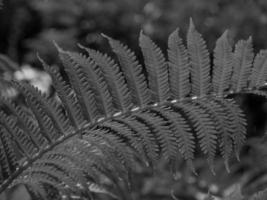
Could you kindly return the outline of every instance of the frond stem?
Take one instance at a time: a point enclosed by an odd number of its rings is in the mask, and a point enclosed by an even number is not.
[[[114,115],[105,118],[101,118],[96,121],[97,122],[89,123],[85,124],[83,127],[78,130],[74,131],[68,135],[65,136],[60,138],[52,144],[39,153],[35,155],[32,159],[24,161],[24,162],[21,167],[20,167],[6,180],[1,184],[0,189],[0,194],[5,191],[14,180],[19,176],[33,163],[37,160],[41,158],[43,155],[51,150],[55,147],[78,135],[78,136],[83,134],[84,130],[89,129],[105,121],[107,121],[118,117],[124,115],[129,115],[129,114],[138,112],[146,110],[150,108],[153,108],[173,104],[190,100],[193,101],[197,99],[207,98],[211,97],[224,98],[228,97],[230,95],[236,94],[238,95],[247,94],[251,91],[253,91],[253,89],[248,89],[237,92],[228,92],[226,93],[222,96],[218,96],[218,94],[214,94],[204,95],[200,97],[184,97],[186,98],[168,100],[163,102],[158,103],[148,104],[147,106],[141,107],[136,107],[124,112],[115,113]]]

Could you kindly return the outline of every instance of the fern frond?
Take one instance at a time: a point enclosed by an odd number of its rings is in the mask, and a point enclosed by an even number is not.
[[[174,106],[176,106],[182,110],[186,114],[188,118],[192,123],[198,139],[199,141],[199,145],[203,153],[207,155],[208,157],[207,159],[210,167],[213,173],[215,173],[213,167],[213,161],[215,157],[216,152],[217,140],[218,134],[216,130],[215,125],[211,118],[205,111],[205,109],[201,108],[199,105],[185,102],[186,103],[181,103]]]
[[[118,158],[121,162],[126,168],[128,170],[130,170],[133,165],[133,159],[134,161],[133,154],[133,153],[126,144],[123,140],[122,136],[115,135],[117,132],[117,134],[122,131],[117,129],[119,129],[119,127],[116,127],[116,130],[115,127],[111,125],[113,124],[107,125],[109,124],[103,124],[102,128],[100,125],[95,131],[94,129],[92,133],[89,134],[93,134],[95,138],[96,137],[101,138],[102,141],[106,141],[114,150]]]
[[[2,126],[0,126],[0,140],[1,146],[0,157],[1,157],[0,161],[1,165],[1,177],[0,181],[2,182],[6,180],[8,177],[12,175],[12,174],[19,165],[17,156],[13,147],[12,141],[10,137],[11,137],[7,130]]]
[[[251,88],[263,86],[267,78],[267,50],[261,50],[256,56],[253,63],[253,67],[251,76],[250,81],[250,86]]]
[[[235,47],[234,56],[234,66],[233,71],[234,69],[232,80],[232,89],[236,92],[248,87],[248,80],[251,72],[253,59],[254,56],[252,44],[252,39],[250,36],[249,39],[245,41],[246,40],[242,40],[238,41]]]
[[[157,102],[161,102],[166,101],[169,97],[168,73],[167,64],[164,55],[158,46],[147,36],[142,33],[141,31],[139,39],[139,44],[141,48],[143,55],[146,68],[148,75],[149,86],[151,90],[153,98],[153,100]]]
[[[141,161],[146,161],[145,156],[145,154],[143,148],[142,143],[139,138],[135,135],[136,133],[124,124],[119,120],[114,120],[110,121],[107,121],[97,127],[109,130],[109,133],[116,136],[121,142],[126,144],[131,150],[134,156],[140,156],[144,159]],[[132,157],[132,155],[128,156],[131,157]],[[134,160],[133,157],[132,160]]]
[[[129,87],[131,91],[132,98],[134,103],[140,106],[144,106],[148,104],[151,100],[150,99],[149,91],[148,90],[145,76],[144,76],[142,67],[139,63],[134,53],[127,46],[123,44],[119,41],[113,39],[105,35],[103,36],[107,38],[112,49],[118,58]]]
[[[228,37],[228,31],[225,31],[221,37],[217,40],[215,49],[214,50],[214,65],[212,79],[213,92],[217,93],[219,95],[223,95],[225,90],[230,88],[230,84],[231,76],[233,68],[233,57],[232,48],[229,42]]]
[[[175,141],[175,137],[174,135],[170,129],[168,129],[167,122],[166,122],[156,113],[149,111],[151,112],[145,113],[146,112],[135,114],[139,117],[149,126],[152,133],[159,146],[160,152],[161,156],[168,161],[171,160],[175,160],[177,156],[177,145]]]
[[[85,49],[88,53],[90,58],[95,61],[98,66],[100,67],[107,82],[109,87],[109,91],[110,91],[114,100],[114,103],[116,107],[120,110],[125,111],[131,108],[132,105],[129,90],[125,82],[124,77],[120,71],[119,67],[111,57],[98,51],[80,46],[81,48]]]
[[[151,131],[148,126],[144,123],[143,124],[141,118],[135,117],[124,117],[126,118],[119,117],[121,118],[116,118],[116,121],[118,121],[124,124],[132,130],[138,139],[139,138],[141,141],[141,143],[146,154],[147,159],[148,159],[145,164],[148,165],[152,165],[153,162],[156,162],[158,156],[159,148],[154,137],[152,136]]]
[[[108,96],[106,93],[106,100],[103,100],[103,92],[107,93],[104,91],[106,86],[103,82],[102,85],[103,85],[100,89],[98,88],[101,80],[98,73],[94,71],[96,69],[91,69],[95,65],[82,55],[71,52],[66,52],[61,49],[57,47],[64,66],[64,68],[70,80],[72,88],[73,88],[77,96],[78,103],[81,105],[82,112],[87,119],[94,121],[98,117],[97,108],[96,104],[98,103],[98,108],[101,112],[106,113],[112,110],[106,110],[111,108],[111,100]],[[99,100],[99,102],[96,101]]]
[[[63,105],[68,118],[72,124],[72,126],[77,128],[81,127],[84,123],[84,116],[82,115],[82,111],[83,110],[78,102],[77,96],[75,94],[72,88],[64,80],[61,74],[60,73],[58,68],[54,67],[52,67],[48,65],[40,59],[42,63],[45,70],[49,73],[52,78],[53,82],[53,87],[56,89],[58,97],[60,98],[61,102]],[[87,93],[83,94],[86,95],[86,94]],[[90,100],[90,98],[87,99]]]
[[[95,50],[83,47],[88,52],[89,57],[79,53],[65,51],[57,47],[64,67],[61,73],[58,68],[47,65],[40,57],[45,70],[52,76],[57,98],[50,98],[31,85],[14,81],[13,84],[26,100],[26,106],[19,106],[4,98],[0,98],[0,192],[11,186],[23,183],[34,197],[50,200],[56,198],[68,199],[79,198],[93,199],[96,193],[103,193],[114,198],[129,199],[130,185],[132,181],[131,172],[139,166],[145,165],[154,169],[162,159],[168,162],[172,169],[176,170],[180,153],[194,173],[194,160],[197,155],[204,154],[207,158],[208,164],[212,172],[215,173],[214,164],[215,157],[220,154],[228,171],[230,167],[228,163],[233,153],[239,158],[239,153],[246,140],[246,118],[241,108],[232,98],[237,94],[253,94],[267,97],[267,93],[262,86],[265,80],[265,51],[260,52],[255,60],[252,73],[251,69],[253,54],[251,40],[238,42],[233,55],[225,32],[219,39],[214,50],[214,62],[210,62],[210,57],[204,40],[191,21],[187,36],[187,49],[183,44],[177,29],[168,38],[168,62],[159,47],[147,36],[141,33],[139,40],[145,63],[146,73],[131,50],[125,44],[106,36],[114,53],[118,58],[120,66],[110,57]],[[210,63],[214,63],[213,74],[212,72]],[[231,87],[229,90],[229,80],[231,80]],[[251,88],[248,88],[249,77]]]
[[[16,105],[13,102],[8,99],[2,98],[0,98],[1,103],[6,107],[12,116],[15,117],[16,122],[18,127],[19,127],[27,133],[31,139],[35,147],[35,148],[39,149],[44,148],[47,143],[47,142],[44,137],[40,134],[40,131],[38,126],[30,115],[26,113],[24,109],[26,109]]]
[[[190,68],[189,58],[187,50],[184,45],[183,46],[182,40],[179,36],[179,29],[177,29],[169,36],[168,41],[168,48],[169,72],[170,90],[172,94],[172,97],[176,99],[184,98],[185,97],[190,93],[191,87],[189,80],[189,70],[190,72],[189,66]]]
[[[229,119],[227,115],[224,114],[228,112],[224,106],[218,103],[216,97],[215,99],[211,99],[211,101],[207,102],[204,103],[204,106],[209,107],[208,109],[214,121],[215,122],[219,137],[219,141],[220,153],[224,160],[225,167],[228,172],[230,172],[229,163],[229,161],[231,157],[234,150],[234,143],[232,138],[235,133],[233,129],[230,127],[234,126],[233,121]]]
[[[36,149],[32,143],[30,137],[22,130],[17,126],[15,120],[13,119],[2,111],[0,111],[0,122],[4,127],[16,144],[18,148],[20,153],[27,158],[31,157],[32,156],[36,153]]]
[[[200,33],[197,32],[193,23],[192,19],[191,18],[187,36],[187,44],[189,56],[190,56],[191,68],[190,72],[191,72],[192,91],[192,95],[199,96],[207,95],[210,91],[211,87],[210,81],[210,62],[209,53],[207,49],[206,43],[202,37]]]
[[[19,89],[25,96],[27,102],[32,105],[32,110],[35,114],[36,118],[39,123],[39,126],[43,128],[40,129],[46,134],[47,138],[47,140],[51,143],[62,135],[64,135],[68,133],[68,132],[71,128],[69,125],[68,119],[65,117],[57,104],[57,102],[47,98],[45,94],[43,94],[35,87],[29,84],[25,83],[20,84],[16,82],[13,82],[13,85]]]
[[[239,153],[241,149],[241,148],[245,142],[246,136],[246,122],[244,114],[236,104],[234,100],[227,99],[229,100],[226,101],[218,98],[214,100],[216,101],[216,102],[225,108],[225,113],[227,113],[228,119],[229,120],[231,121],[231,125],[228,127],[231,134],[232,139],[234,142],[234,150],[237,158],[239,161]]]
[[[180,152],[193,172],[195,172],[195,170],[193,164],[194,154],[196,145],[195,142],[195,138],[193,134],[192,130],[186,119],[184,119],[184,116],[176,110],[173,110],[173,108],[167,107],[164,109],[156,109],[156,111],[160,113],[171,125],[171,127],[170,127],[173,132],[175,139],[175,140],[177,147],[177,152],[180,151]]]
[[[75,68],[76,73],[80,73],[84,75],[83,76],[81,80],[79,81],[85,81],[85,87],[87,83],[90,87],[94,93],[98,107],[98,108],[104,115],[108,116],[113,113],[114,113],[114,109],[112,97],[109,90],[108,91],[108,86],[105,80],[104,79],[99,67],[96,64],[96,63],[85,56],[81,54],[73,52],[68,52],[67,55],[72,63],[71,67]]]

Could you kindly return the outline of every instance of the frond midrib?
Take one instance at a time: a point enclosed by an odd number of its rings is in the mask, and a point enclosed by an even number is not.
[[[32,159],[24,161],[21,166],[21,167],[16,170],[13,174],[0,185],[0,193],[1,193],[18,177],[32,164],[39,159],[45,154],[50,151],[54,148],[64,143],[74,137],[78,135],[82,135],[85,130],[88,129],[92,128],[103,122],[118,118],[122,116],[126,116],[130,114],[137,113],[141,111],[144,111],[150,108],[158,108],[166,106],[173,104],[185,102],[189,100],[193,101],[201,99],[206,99],[210,97],[213,97],[225,99],[230,95],[240,95],[247,94],[251,92],[255,91],[255,89],[250,89],[248,88],[241,91],[234,93],[230,91],[222,96],[217,96],[219,95],[214,93],[197,97],[186,97],[184,98],[167,100],[165,101],[146,105],[146,106],[135,107],[131,109],[124,112],[118,112],[110,116],[100,118],[92,123],[88,123],[84,124],[84,126],[77,130],[75,130],[68,134],[58,138],[55,142],[46,148],[42,151],[36,154]],[[257,90],[261,89],[262,88],[257,88]]]

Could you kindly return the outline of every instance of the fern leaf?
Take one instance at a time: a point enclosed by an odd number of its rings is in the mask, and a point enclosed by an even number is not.
[[[151,132],[149,128],[149,127],[141,122],[143,120],[136,118],[130,117],[124,118],[120,117],[120,118],[115,119],[121,123],[125,124],[125,126],[129,127],[136,135],[136,137],[140,138],[143,148],[146,154],[147,160],[148,158],[146,165],[151,165],[153,164],[149,161],[156,162],[158,155],[159,149],[154,137],[152,135],[151,137]]]
[[[250,75],[252,66],[253,58],[254,54],[253,53],[252,40],[251,36],[248,40],[241,40],[236,44],[234,54],[234,68],[232,80],[232,89],[237,92],[245,88],[247,88],[248,84],[248,79]]]
[[[116,174],[112,167],[111,166],[107,166],[108,170],[106,168],[105,170],[105,165],[103,159],[100,158],[100,156],[93,153],[96,150],[94,145],[90,143],[90,146],[85,143],[75,139],[75,140],[71,141],[74,142],[66,144],[64,148],[57,148],[57,150],[51,153],[51,155],[53,154],[58,155],[63,159],[73,163],[79,170],[81,170],[84,175],[88,180],[93,181],[98,184],[100,184],[99,176],[103,173],[112,174]],[[77,148],[73,148],[73,143],[74,143]]]
[[[64,185],[71,189],[74,192],[73,190],[76,188],[76,182],[69,177],[55,165],[50,165],[52,164],[45,165],[37,164],[32,167],[30,172],[33,179],[35,178],[34,175],[37,174],[41,173],[45,175],[46,175],[47,179],[49,179],[50,178],[55,180],[56,182],[57,183],[53,185],[60,185],[62,180],[63,182],[64,180]]]
[[[31,109],[35,115],[35,117],[38,122],[40,129],[41,133],[46,139],[50,144],[56,139],[57,135],[53,126],[53,124],[50,118],[45,114],[44,110],[40,107],[40,103],[35,99],[29,91],[22,86],[17,83],[14,82],[14,86],[16,84],[17,87],[20,88],[21,91],[25,92],[24,94],[26,97],[27,104],[31,107]]]
[[[195,169],[192,162],[194,158],[195,144],[194,137],[192,131],[187,123],[187,122],[179,112],[175,112],[170,108],[166,107],[165,109],[154,108],[153,107],[151,111],[155,112],[162,116],[168,123],[172,124],[171,129],[172,132],[170,137],[175,143],[176,144],[172,144],[175,152],[181,151],[180,152],[185,159],[188,165],[193,172],[195,172]],[[176,159],[175,157],[174,155],[174,159]]]
[[[151,159],[152,164],[155,164],[152,162],[156,162],[159,159],[160,155],[161,147],[159,142],[153,131],[157,128],[152,128],[154,127],[154,123],[150,121],[147,121],[146,118],[141,116],[140,113],[137,113],[133,115],[134,119],[140,123],[140,125],[143,124],[144,128],[142,129],[147,131],[145,133],[147,134],[146,139],[146,141],[151,143],[154,144],[149,147],[153,149],[149,149],[150,156],[152,156]],[[145,139],[144,136],[143,138]]]
[[[77,188],[77,190],[83,188],[85,189],[87,186],[87,180],[85,176],[83,176],[83,171],[74,163],[63,157],[59,154],[49,153],[49,154],[45,156],[45,158],[37,162],[35,162],[36,167],[45,167],[54,166],[62,172],[63,172],[65,177],[70,179],[76,184],[74,188]],[[79,185],[79,187],[77,187],[77,183],[81,183]]]
[[[77,128],[81,127],[84,123],[84,118],[82,114],[82,109],[78,101],[77,97],[70,86],[64,81],[62,75],[59,73],[58,68],[53,67],[49,66],[43,62],[43,66],[47,72],[51,75],[53,82],[53,86],[54,86],[61,101],[66,111],[68,117],[72,124],[72,126]]]
[[[0,166],[1,164],[0,171],[0,183],[1,183],[9,176],[10,176],[12,171],[10,170],[9,161],[4,148],[4,143],[3,145],[1,138],[0,141]],[[2,129],[4,128],[0,128],[1,133],[2,135]]]
[[[245,117],[243,112],[239,109],[234,100],[230,100],[230,99],[226,101],[218,98],[219,99],[215,99],[216,101],[217,102],[224,107],[227,114],[229,120],[231,120],[231,124],[229,128],[231,130],[232,134],[231,136],[234,143],[234,151],[237,158],[239,161],[239,153],[241,149],[242,146],[244,145],[246,137],[246,122]]]
[[[214,161],[218,151],[224,160],[226,168],[229,172],[228,162],[234,152],[238,156],[246,138],[246,121],[244,113],[235,101],[231,99],[236,94],[255,94],[267,97],[266,93],[260,85],[265,81],[265,52],[260,53],[255,60],[250,85],[253,89],[247,88],[253,56],[251,40],[237,43],[233,59],[226,31],[217,42],[214,52],[214,65],[211,84],[211,74],[210,60],[205,41],[195,28],[191,20],[187,38],[188,53],[179,36],[178,29],[169,36],[168,47],[169,70],[163,54],[156,44],[147,36],[141,33],[139,40],[146,66],[147,74],[138,63],[135,55],[129,48],[118,41],[106,36],[121,65],[121,69],[112,58],[95,50],[87,49],[89,57],[77,53],[65,51],[57,47],[64,66],[64,72],[60,73],[58,69],[50,66],[40,59],[46,71],[51,74],[58,99],[50,98],[31,85],[14,81],[13,84],[25,98],[27,107],[17,105],[1,97],[0,122],[0,193],[7,188],[23,183],[33,198],[54,199],[92,199],[95,193],[102,193],[115,198],[128,199],[132,180],[131,171],[144,164],[154,169],[163,158],[173,169],[178,171],[180,163],[179,152],[195,173],[194,160],[198,150],[206,156],[210,169],[215,174]],[[227,93],[233,62],[234,58],[234,70],[232,80],[232,87],[236,93]],[[210,95],[212,83],[214,95]],[[63,76],[66,71],[67,81]],[[145,84],[148,77],[149,85]]]
[[[134,156],[139,157],[141,156],[142,159],[141,160],[146,162],[145,155],[143,148],[142,143],[140,143],[140,138],[139,138],[132,134],[135,133],[128,127],[124,124],[119,121],[115,120],[111,120],[113,121],[108,122],[110,121],[104,122],[101,126],[99,125],[98,127],[102,127],[111,131],[110,133],[114,135],[114,134],[121,139],[121,141],[131,148],[131,150],[134,154]],[[131,157],[131,156],[132,155],[128,156]]]
[[[52,151],[45,155],[46,160],[47,159],[58,159],[63,161],[61,162],[69,162],[69,164],[76,165],[73,167],[83,174],[86,170],[89,174],[83,177],[89,178],[92,181],[99,182],[96,171],[92,169],[93,167],[94,160],[93,156],[88,156],[84,155],[86,154],[84,150],[87,150],[88,152],[92,151],[92,147],[87,148],[82,144],[79,143],[78,147],[74,149],[71,145],[67,144],[66,144],[64,148],[58,148]],[[76,140],[74,144],[78,144]],[[74,155],[76,156],[71,156]]]
[[[133,100],[134,103],[140,106],[144,106],[150,102],[150,98],[149,91],[148,92],[145,76],[144,76],[142,67],[139,63],[134,53],[125,45],[120,42],[109,37],[105,35],[103,36],[108,39],[110,46],[111,46],[113,51],[117,56],[118,58],[129,87],[130,88]]]
[[[149,86],[151,90],[154,101],[158,102],[162,102],[168,100],[169,96],[168,73],[167,66],[164,55],[160,49],[149,37],[145,35],[141,31],[139,39],[139,44],[141,48],[143,55],[146,68],[148,75]]]
[[[256,56],[254,60],[252,72],[250,82],[250,88],[257,87],[263,86],[267,78],[267,50],[261,50]]]
[[[29,93],[40,103],[40,107],[43,107],[43,109],[47,115],[48,116],[50,117],[59,135],[63,133],[66,134],[71,130],[72,130],[72,128],[69,124],[68,118],[64,115],[61,109],[59,104],[53,99],[48,97],[45,93],[41,93],[41,91],[37,88],[29,84],[21,84],[25,91],[25,95],[27,95]]]
[[[34,120],[30,115],[25,112],[21,106],[17,106],[12,102],[9,100],[4,98],[0,98],[1,103],[7,108],[8,108],[9,112],[16,118],[16,120],[18,127],[19,127],[27,133],[31,139],[31,140],[35,146],[35,148],[40,149],[45,147],[47,143],[47,142],[44,137],[40,134],[40,132],[39,128],[34,121]]]
[[[63,185],[59,185],[57,181],[53,178],[43,173],[36,173],[35,172],[34,177],[29,176],[19,177],[14,183],[15,185],[17,181],[18,182],[26,185],[30,188],[34,190],[35,191],[33,192],[38,192],[38,196],[43,196],[44,198],[45,200],[50,199],[48,193],[49,191],[45,190],[45,194],[43,195],[40,192],[44,193],[42,192],[44,191],[40,190],[40,187],[36,187],[38,188],[34,189],[34,186],[39,185],[39,186],[44,187],[44,185],[48,186],[48,185],[55,189],[59,192],[62,192],[64,195],[64,190],[66,190]],[[37,189],[40,191],[39,193],[37,190]],[[51,189],[50,191],[51,192]]]
[[[15,120],[13,119],[2,111],[0,111],[0,122],[3,127],[8,131],[12,138],[15,142],[20,152],[24,156],[27,158],[29,158],[30,157],[36,153],[36,149],[32,143],[31,140],[27,134],[17,126]]]
[[[85,144],[83,140],[75,140],[72,142],[67,144],[64,148],[65,152],[60,148],[50,154],[54,159],[54,155],[60,156],[63,162],[66,161],[74,163],[74,169],[79,169],[87,179],[88,182],[81,183],[79,180],[77,185],[79,188],[76,189],[86,189],[86,184],[90,192],[96,192],[92,189],[95,188],[95,189],[99,188],[106,189],[103,187],[101,187],[101,179],[103,179],[98,176],[105,174],[106,178],[111,179],[115,185],[117,183],[120,181],[117,177],[120,176],[120,167],[116,168],[112,165],[106,165],[105,161],[109,161],[113,163],[113,156],[110,156],[110,152],[106,154],[103,148],[102,149],[103,145],[97,144],[95,147],[93,142],[92,144],[89,140],[90,146]],[[96,150],[104,151],[103,154],[95,154],[92,152],[96,152]],[[73,148],[73,142],[75,143],[78,148]],[[100,147],[100,149],[97,148]]]
[[[217,138],[217,134],[214,123],[213,123],[211,119],[205,111],[206,110],[200,107],[200,106],[188,103],[182,103],[175,105],[176,108],[176,106],[181,109],[188,115],[187,117],[189,118],[192,123],[198,138],[199,142],[200,148],[204,154],[205,154],[209,157],[207,159],[210,167],[213,173],[215,173],[214,168],[213,162],[215,157],[216,152]]]
[[[214,64],[212,80],[213,88],[213,92],[217,93],[219,95],[223,95],[224,91],[230,87],[231,74],[233,69],[233,59],[232,48],[228,40],[228,31],[226,30],[221,37],[217,40],[215,49],[214,50]]]
[[[36,111],[41,114],[40,119],[44,116],[43,120],[44,120],[49,124],[50,128],[50,133],[48,133],[49,136],[51,140],[54,140],[62,135],[66,135],[71,129],[69,125],[68,119],[63,115],[62,111],[57,103],[57,102],[52,99],[49,99],[48,97],[35,87],[27,83],[19,84],[15,82],[14,83],[15,86],[20,89],[25,96],[27,101],[32,103],[35,104],[37,110]]]
[[[96,102],[97,102],[94,95],[99,95],[101,94],[99,94],[101,90],[96,94],[95,87],[95,83],[93,86],[91,82],[91,84],[88,84],[88,80],[87,78],[88,74],[86,74],[85,69],[86,68],[90,70],[91,66],[91,65],[87,60],[87,59],[80,55],[72,52],[68,52],[64,51],[58,47],[57,47],[66,72],[67,73],[70,80],[71,86],[74,90],[77,96],[78,102],[81,106],[82,111],[87,120],[94,121],[97,116],[95,116],[97,112],[96,109]],[[100,97],[100,101],[99,106],[102,107],[98,109],[103,109],[102,105],[103,107],[104,105],[104,112],[106,111],[105,108],[106,104],[102,100],[101,95]],[[96,74],[92,73],[90,78],[95,81],[96,75]],[[109,100],[108,98],[107,101]],[[88,102],[89,99],[89,104]]]
[[[128,146],[125,145],[121,138],[115,135],[111,134],[112,131],[109,129],[110,130],[105,130],[105,128],[98,127],[100,128],[99,129],[93,131],[96,133],[92,133],[96,136],[94,137],[98,137],[102,138],[102,140],[107,142],[108,144],[112,146],[112,147],[116,153],[117,156],[120,160],[127,170],[130,170],[133,165],[133,160],[134,160],[132,152],[130,151]]]
[[[79,46],[84,49],[88,52],[90,58],[95,61],[98,66],[100,67],[107,82],[111,93],[114,100],[115,106],[120,110],[124,111],[124,112],[130,108],[132,106],[130,96],[129,90],[124,79],[124,77],[120,71],[119,67],[112,58],[107,55],[95,50]]]
[[[124,163],[127,164],[127,168],[130,169],[130,166],[133,165],[134,156],[132,151],[130,149],[130,145],[126,145],[129,139],[127,136],[130,137],[130,132],[129,132],[121,126],[115,122],[104,122],[104,123],[98,126],[97,129],[99,130],[103,130],[105,134],[104,138],[113,146],[117,148],[118,148],[118,152],[121,152],[121,157],[125,157],[124,158],[127,162]]]
[[[267,93],[264,87],[262,88],[261,88],[253,90],[244,91],[243,94],[252,94],[257,96],[262,97],[266,99],[267,99]]]
[[[215,129],[219,138],[218,143],[219,141],[220,150],[221,154],[224,159],[225,166],[228,172],[230,171],[229,166],[229,159],[231,158],[231,154],[233,150],[232,133],[232,132],[228,127],[233,124],[231,124],[227,123],[229,122],[225,117],[225,112],[222,107],[222,106],[216,103],[216,100],[211,98],[211,99],[202,99],[195,101],[195,104],[199,105],[201,108],[205,110],[205,114],[206,112],[212,120],[214,124]]]
[[[200,33],[197,32],[193,23],[192,19],[191,18],[187,37],[187,45],[190,58],[191,66],[191,72],[192,90],[192,94],[196,96],[202,96],[208,94],[210,91],[210,62],[209,53],[207,49],[206,43],[202,37]]]
[[[75,107],[74,104],[73,100],[69,100],[69,96],[68,92],[70,92],[70,90],[66,84],[65,84],[60,75],[57,69],[53,69],[52,67],[48,65],[38,56],[38,57],[44,68],[47,72],[51,75],[57,90],[59,90],[58,93],[61,93],[60,96],[62,99],[63,103],[67,108],[68,106],[69,113],[71,116],[72,121],[75,126],[78,127],[83,123],[82,117],[80,113],[82,112],[84,117],[88,120],[90,121],[94,121],[98,114],[96,108],[96,103],[93,95],[89,88],[85,83],[81,81],[83,78],[81,75],[80,71],[78,69],[76,74],[73,74],[73,76],[77,76],[80,81],[78,82],[79,86],[78,88],[74,86],[73,86],[76,93],[78,102],[79,102],[80,106],[79,107],[76,103]],[[70,105],[74,105],[73,109],[78,109],[76,111],[70,108],[69,109]],[[63,88],[68,90],[60,91],[60,88],[63,89]]]
[[[14,151],[13,145],[12,145],[9,133],[7,131],[3,126],[0,126],[0,136],[1,150],[0,154],[1,160],[0,158],[1,168],[1,175],[2,179],[0,179],[0,183],[1,183],[9,177],[15,170],[18,166],[19,165],[17,155]]]
[[[232,156],[233,151],[234,149],[233,145],[234,147],[232,136],[236,133],[232,132],[235,131],[230,127],[234,126],[232,120],[228,118],[228,116],[224,114],[228,112],[230,112],[225,107],[217,102],[217,98],[215,98],[208,102],[206,102],[206,106],[210,106],[210,109],[214,110],[215,113],[211,114],[216,124],[216,128],[218,132],[219,138],[219,143],[221,156],[224,158],[224,162],[226,170],[230,173],[229,162],[229,161]]]
[[[160,148],[160,152],[158,153],[162,154],[163,158],[167,160],[175,159],[177,154],[177,151],[175,151],[176,147],[175,139],[172,134],[170,130],[166,128],[166,122],[154,113],[139,113],[135,115],[137,116],[143,120],[150,128],[154,137],[158,144]]]
[[[125,121],[125,120],[118,118],[120,119],[115,119],[111,122],[114,123],[116,123],[116,126],[121,127],[118,131],[121,135],[125,135],[124,133],[126,132],[127,137],[125,138],[128,145],[132,150],[134,155],[135,155],[136,159],[140,160],[140,161],[148,166],[149,164],[149,160],[145,150],[145,146],[146,144],[143,139],[139,136],[137,131],[130,125],[128,124],[130,123]]]
[[[127,186],[129,183],[129,175],[127,169],[129,170],[129,162],[127,162],[128,158],[127,159],[127,155],[120,151],[121,147],[120,146],[116,147],[116,144],[114,147],[114,142],[116,142],[115,140],[112,144],[112,142],[109,138],[104,135],[99,134],[100,132],[104,133],[108,131],[98,130],[94,130],[94,134],[91,133],[86,135],[85,139],[89,142],[88,143],[96,147],[101,153],[102,151],[101,157],[104,157],[99,159],[103,160],[102,166],[98,166],[101,172],[107,170],[112,170],[113,173],[109,173],[111,172],[109,171],[105,173],[107,177],[111,177],[114,175],[113,174],[120,178]],[[107,168],[104,163],[106,163],[105,162],[114,164],[112,165],[114,166],[109,166],[112,168]],[[112,178],[115,180],[114,182],[118,181],[116,177]],[[100,162],[98,165],[101,164]]]
[[[77,65],[81,67],[81,71],[84,75],[84,77],[83,81],[88,84],[93,91],[95,95],[99,110],[100,110],[104,113],[103,114],[107,116],[112,114],[114,111],[113,102],[112,97],[109,90],[108,91],[108,86],[105,80],[104,79],[99,67],[98,67],[94,61],[92,61],[84,55],[72,52],[71,51],[68,55],[74,67]]]
[[[169,73],[170,89],[172,93],[173,97],[173,98],[178,99],[186,97],[190,92],[191,86],[190,87],[189,76],[189,59],[187,50],[184,45],[183,46],[182,40],[179,36],[179,29],[177,29],[169,36],[168,41],[168,47]]]

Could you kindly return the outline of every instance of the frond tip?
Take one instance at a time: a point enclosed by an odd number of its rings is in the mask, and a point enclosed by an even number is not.
[[[190,92],[191,88],[189,80],[189,70],[190,72],[189,66],[190,68],[189,58],[187,50],[184,45],[183,46],[182,40],[179,35],[179,29],[177,29],[169,36],[168,40],[168,44],[169,74],[170,88],[172,95],[173,98],[178,99],[186,97]]]
[[[200,96],[206,95],[209,94],[210,90],[210,60],[209,53],[207,49],[206,43],[202,37],[202,35],[197,31],[193,22],[190,18],[190,23],[187,35],[187,44],[188,50],[190,57],[191,69],[192,91],[193,95]]]
[[[168,73],[166,61],[164,56],[160,48],[147,36],[141,31],[140,33],[139,42],[144,58],[146,69],[148,73],[149,86],[151,90],[153,98],[154,101],[159,102],[167,100],[169,96]]]
[[[233,57],[232,48],[229,42],[228,35],[228,30],[226,30],[221,37],[217,40],[215,49],[214,50],[214,64],[212,80],[213,87],[213,91],[219,95],[223,95],[225,90],[229,89],[230,85],[231,74],[233,69]]]

